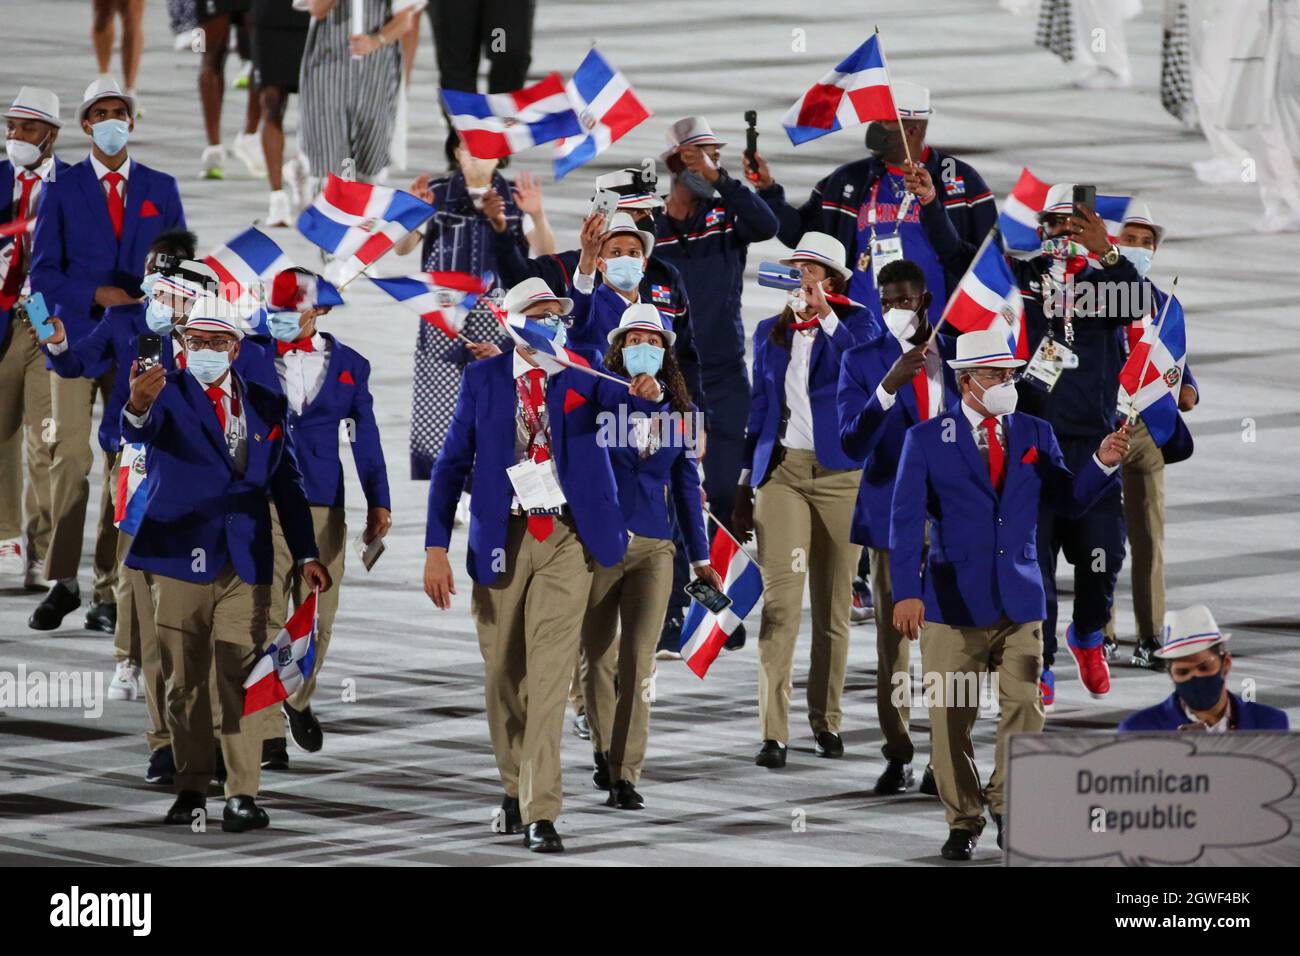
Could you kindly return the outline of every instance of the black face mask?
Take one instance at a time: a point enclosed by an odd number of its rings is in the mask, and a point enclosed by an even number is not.
[[[886,128],[881,122],[872,122],[867,127],[865,138],[865,144],[868,150],[879,159],[884,159],[889,156],[896,156],[902,149],[902,135],[900,130],[893,130]]]

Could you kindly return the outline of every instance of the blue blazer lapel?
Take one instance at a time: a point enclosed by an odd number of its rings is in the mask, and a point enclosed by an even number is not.
[[[1007,474],[1004,495],[1014,482],[1021,480],[1027,476],[1032,465],[1022,464],[1022,460],[1030,447],[1032,430],[1020,415],[1013,413],[1006,416],[1004,420],[1008,436],[1007,463]]]
[[[946,414],[954,420],[958,448],[974,475],[978,486],[991,497],[996,497],[989,475],[988,467],[980,453],[971,432],[970,426],[963,412],[958,408]]]
[[[318,409],[327,411],[329,407],[329,397],[333,395],[338,385],[338,378],[341,373],[342,351],[328,333],[321,334],[330,340],[330,352],[320,389],[314,399],[305,403],[301,415],[304,418]]]
[[[129,259],[136,231],[139,225],[141,207],[148,194],[150,182],[150,171],[140,163],[132,161],[131,174],[126,184],[125,209],[123,224],[122,240],[119,247],[119,259],[125,254]],[[134,270],[122,269],[129,274]],[[123,267],[119,260],[119,269]]]
[[[111,243],[116,250],[119,244],[114,232],[108,212],[107,198],[103,186],[96,177],[93,167],[88,160],[80,166],[81,176],[81,188],[89,216],[94,229],[106,243]]]
[[[233,470],[234,462],[225,439],[219,428],[219,424],[214,408],[201,383],[184,371],[176,379],[177,384],[184,383],[181,389],[182,393],[197,416],[205,435],[219,452],[222,459]]]
[[[271,429],[278,423],[268,422],[261,414],[259,409],[248,398],[248,390],[243,380],[235,376],[245,417],[248,455],[244,478],[256,482],[269,473],[269,456],[272,443],[269,439]]]

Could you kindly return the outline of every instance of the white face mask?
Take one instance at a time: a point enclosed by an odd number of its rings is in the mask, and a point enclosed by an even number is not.
[[[991,386],[983,389],[979,397],[980,401],[991,415],[998,416],[1014,412],[1017,406],[1018,396],[1015,383],[1010,381]]]
[[[909,343],[912,336],[916,334],[920,324],[919,314],[913,311],[899,308],[893,308],[884,312],[883,320],[889,330],[900,342]]]
[[[14,139],[6,139],[6,152],[8,157],[16,167],[30,167],[39,163],[42,153],[42,146],[35,145],[22,140]]]

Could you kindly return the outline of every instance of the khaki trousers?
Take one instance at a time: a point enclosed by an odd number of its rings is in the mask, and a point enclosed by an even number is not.
[[[1037,688],[1043,660],[1041,620],[1016,625],[1004,619],[995,626],[983,628],[958,628],[938,623],[925,623],[920,638],[925,687],[931,723],[931,759],[939,795],[944,805],[949,828],[981,832],[986,822],[982,812],[986,799],[992,813],[1004,813],[1006,741],[1012,733],[1041,731],[1046,718]],[[996,670],[1001,716],[996,738],[995,767],[986,790],[982,789],[971,737],[979,707],[979,676],[982,672]]]
[[[656,648],[672,589],[675,548],[672,540],[633,535],[623,562],[613,567],[595,566],[581,637],[582,648],[587,664],[583,691],[594,751],[607,753],[611,780],[639,781],[647,743]]]
[[[45,356],[31,339],[24,324],[11,317],[8,341],[0,358],[0,540],[26,537],[26,558],[28,565],[43,561],[48,548],[51,530],[50,468],[51,452],[49,428],[53,420],[51,407],[50,374],[44,367]]]
[[[175,789],[205,792],[214,768],[213,707],[209,686],[210,675],[215,668],[215,695],[219,708],[220,744],[227,772],[225,796],[256,796],[260,782],[261,747],[268,714],[278,718],[275,708],[267,708],[247,717],[243,717],[244,681],[266,643],[270,586],[247,584],[227,565],[212,583],[195,583],[146,572],[145,577],[151,592],[165,694],[166,714],[176,767]]]
[[[1130,451],[1122,466],[1123,498],[1130,558],[1129,564],[1138,637],[1155,643],[1162,633],[1165,604],[1163,557],[1164,515],[1164,461],[1160,448],[1155,445],[1146,426],[1139,420],[1132,430]]]
[[[287,703],[296,710],[303,710],[309,705],[326,655],[338,606],[347,542],[346,513],[343,507],[311,505],[311,513],[320,562],[326,567],[334,586],[319,594],[317,600],[317,629],[315,645],[315,662],[313,672],[298,690],[288,698]],[[296,607],[306,600],[310,592],[290,551],[280,523],[277,508],[271,509],[275,557],[275,575],[271,590],[271,605],[267,638],[273,641],[288,619],[290,602]],[[273,738],[284,737],[283,727],[277,727]]]
[[[572,708],[575,717],[585,716],[586,711],[583,686],[584,681],[583,672],[584,657],[580,647],[578,657],[570,684],[568,701]]]
[[[842,714],[841,701],[848,655],[852,583],[862,547],[849,541],[853,511],[862,470],[830,470],[819,465],[813,451],[787,449],[771,477],[757,492],[754,517],[765,593],[759,635],[759,710],[763,739],[788,742],[794,649],[800,626],[805,577],[809,585],[813,634],[808,685],[808,718],[814,732],[839,732]]]
[[[125,567],[124,560],[133,541],[133,535],[119,531],[116,546],[116,559],[119,569],[114,591],[117,608],[117,615],[114,636],[114,655],[117,662],[127,662],[139,666],[142,661],[142,616],[152,617],[152,605],[146,602],[142,607],[137,606],[136,580],[143,580],[143,572]],[[152,630],[152,619],[146,625]]]
[[[882,752],[885,758],[910,764],[914,756],[914,748],[909,729],[912,688],[910,670],[910,643],[893,625],[893,602],[889,550],[869,549],[870,577],[875,614],[877,657],[877,689],[876,700],[878,720],[884,737]]]
[[[523,822],[555,821],[561,811],[563,794],[560,754],[566,699],[579,643],[579,632],[591,585],[592,563],[569,517],[555,518],[553,532],[541,543],[528,534],[526,517],[512,515],[508,520],[505,568],[493,585],[473,585],[472,608],[484,663],[486,711],[494,754],[506,795],[519,798]]]
[[[51,372],[52,415],[55,425],[50,472],[52,519],[52,533],[45,566],[45,576],[52,581],[77,578],[80,563],[89,490],[88,475],[94,459],[92,424],[94,397],[98,393],[105,405],[113,383],[113,373],[111,369],[98,379],[63,379]],[[111,496],[116,477],[113,469],[115,455],[104,454],[104,475],[94,553],[93,601],[113,602],[116,573],[116,530],[112,520]]]

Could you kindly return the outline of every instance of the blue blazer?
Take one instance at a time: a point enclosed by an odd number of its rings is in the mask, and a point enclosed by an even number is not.
[[[751,470],[751,487],[758,488],[767,480],[776,464],[775,455],[788,412],[785,403],[785,378],[791,355],[789,347],[795,332],[787,332],[785,349],[771,342],[769,334],[780,316],[773,316],[760,322],[753,335],[752,396],[742,466]],[[846,470],[863,467],[863,458],[846,454],[840,443],[836,396],[841,358],[845,352],[869,336],[874,325],[868,310],[857,309],[842,315],[833,337],[821,332],[815,337],[810,360],[808,389],[814,429],[814,446],[819,463],[829,469]]]
[[[1174,692],[1163,702],[1130,715],[1118,725],[1119,732],[1162,731],[1174,731],[1189,722]],[[1285,711],[1271,706],[1245,701],[1229,691],[1230,706],[1235,717],[1237,731],[1274,730],[1285,731],[1289,729],[1289,720]]]
[[[865,461],[863,479],[855,507],[850,541],[880,550],[888,549],[891,502],[904,438],[908,430],[920,420],[915,391],[909,384],[900,388],[893,405],[887,410],[882,410],[876,391],[893,364],[904,353],[900,343],[891,332],[847,350],[841,364],[837,395],[841,446],[848,457]],[[935,341],[942,359],[943,409],[954,408],[960,401],[960,393],[954,374],[945,362],[954,355],[954,339],[939,334]]]
[[[624,442],[618,442],[608,449],[618,490],[618,498],[627,529],[637,535],[661,539],[674,539],[673,524],[669,514],[670,498],[678,525],[683,529],[688,559],[693,563],[708,560],[710,550],[704,522],[697,461],[681,443],[662,447],[644,459],[637,450]],[[626,402],[620,420],[638,409],[630,403]],[[665,402],[658,410],[668,412],[672,408]]]
[[[154,239],[164,231],[186,227],[176,180],[133,159],[127,183],[122,239],[114,236],[104,191],[88,158],[64,171],[43,190],[33,244],[32,289],[43,293],[51,313],[59,316],[72,343],[90,334],[93,322],[101,317],[104,309],[94,304],[95,289],[100,286],[117,286],[134,296],[139,296],[146,254]]]
[[[1049,423],[1022,412],[1004,418],[1008,434],[1007,467],[1003,492],[996,494],[962,409],[956,408],[907,430],[892,503],[890,537],[892,587],[895,601],[923,597],[926,619],[959,627],[988,627],[1005,617],[1016,624],[1042,620],[1047,613],[1036,542],[1040,503],[1076,517],[1088,509],[1118,478],[1118,470],[1108,476],[1092,460],[1076,478],[1067,467]],[[926,518],[932,521],[929,554],[921,564]]]
[[[234,373],[246,417],[248,458],[244,476],[238,476],[211,403],[202,386],[188,371],[172,370],[142,429],[122,418],[124,440],[149,444],[146,465],[150,480],[145,513],[125,561],[127,567],[196,583],[211,582],[230,563],[241,579],[251,584],[269,585],[273,578],[274,557],[269,506],[273,499],[291,552],[297,561],[318,557],[311,515],[287,426],[286,399]],[[197,561],[197,549],[202,549],[203,563]]]
[[[96,377],[109,367],[115,367],[114,383],[101,420],[98,435],[101,450],[112,453],[118,449],[120,441],[121,410],[129,397],[131,364],[138,355],[138,335],[152,333],[145,320],[145,305],[137,304],[106,309],[102,320],[95,324],[89,335],[74,343],[63,353],[54,356],[45,349],[51,369],[62,378]],[[240,343],[240,353],[234,364],[234,369],[242,375],[267,387],[279,388],[272,368],[271,382],[265,379],[262,347],[246,338]],[[169,338],[164,337],[160,351],[161,364],[169,373],[176,366]]]
[[[473,580],[486,586],[496,582],[504,552],[513,490],[505,470],[514,465],[515,414],[518,403],[511,351],[466,366],[449,430],[430,479],[425,547],[448,547],[457,504],[472,472],[471,514],[467,568]],[[560,481],[581,540],[594,559],[607,568],[621,561],[628,539],[608,451],[598,443],[598,412],[614,411],[630,397],[625,388],[586,373],[566,369],[550,377],[546,397],[553,452]],[[647,412],[657,407],[634,399],[633,404]]]
[[[623,313],[630,305],[615,290],[602,282],[597,285],[589,295],[571,287],[566,292],[573,299],[572,324],[569,331],[570,341],[577,346],[597,350],[603,356],[609,349],[608,333],[619,326]],[[671,316],[663,314],[666,325],[671,326]],[[649,298],[643,296],[639,301],[650,302]]]
[[[14,220],[14,167],[11,161],[7,159],[0,162],[0,224],[8,223]],[[10,332],[10,309],[0,309],[0,354],[6,348]],[[70,165],[56,156],[54,158],[55,178],[61,177]],[[0,250],[0,256],[8,256],[11,250],[7,244]],[[14,237],[13,241],[19,241],[19,237]],[[38,195],[38,213],[40,200]]]
[[[340,456],[340,422],[351,422],[349,432],[354,462],[368,507],[391,508],[385,461],[368,383],[370,364],[364,357],[328,333],[322,333],[331,343],[328,362],[319,392],[300,414],[288,410],[289,427],[308,500],[311,504],[340,507],[344,504],[343,468]],[[276,350],[272,339],[264,343],[264,354],[269,362],[275,391],[281,392],[281,383],[275,367]]]

